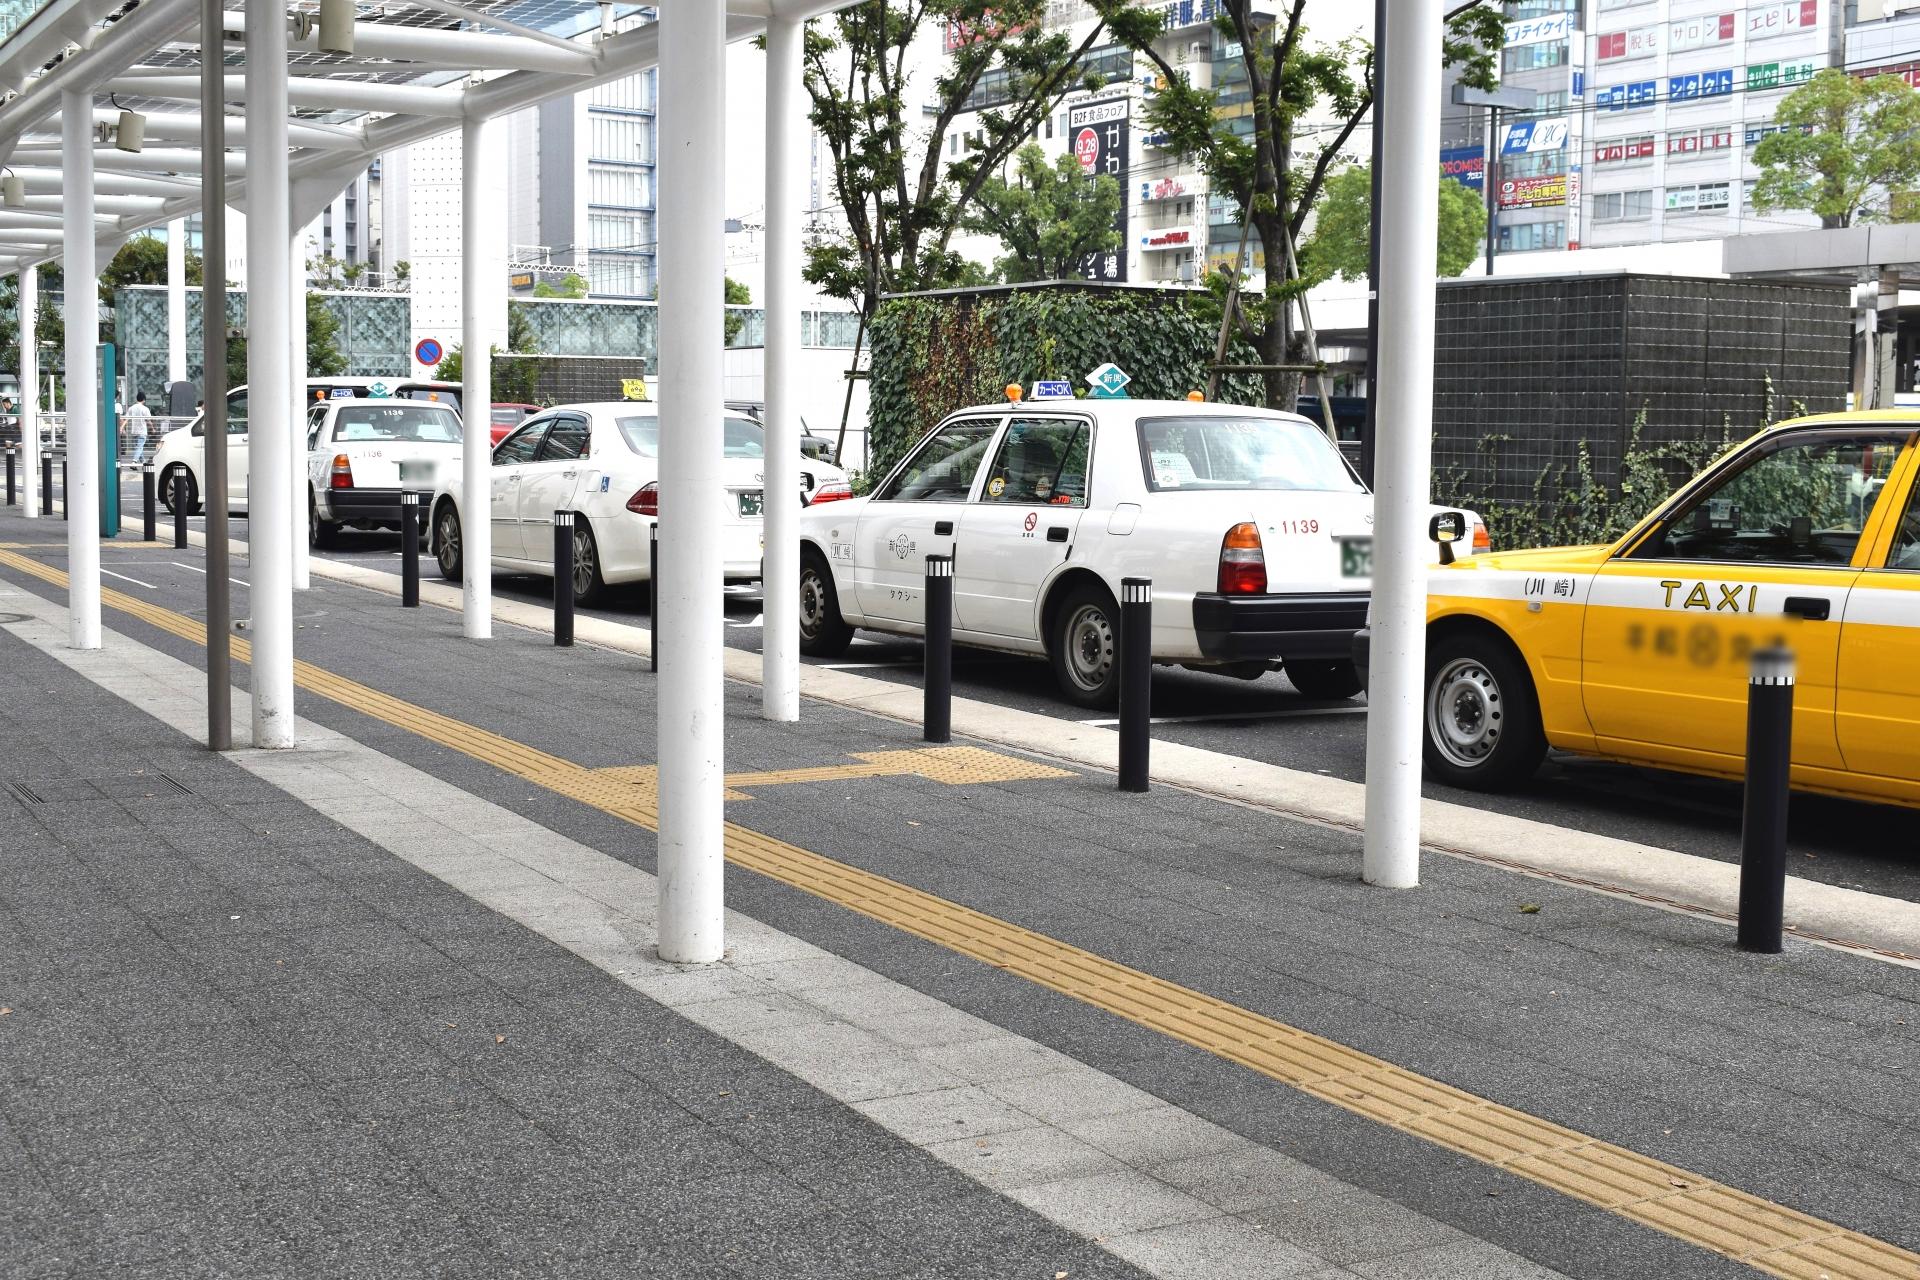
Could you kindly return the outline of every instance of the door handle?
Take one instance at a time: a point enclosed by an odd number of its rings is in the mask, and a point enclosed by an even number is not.
[[[949,519],[935,522],[934,529],[935,536],[951,536],[954,531],[954,524]]]
[[[1068,540],[1069,532],[1068,528],[1063,526],[1054,526],[1048,528],[1047,541],[1054,543],[1064,543]]]
[[[1786,598],[1784,605],[1784,614],[1791,616],[1797,616],[1807,620],[1827,620],[1830,616],[1831,601],[1823,597],[1791,596]]]

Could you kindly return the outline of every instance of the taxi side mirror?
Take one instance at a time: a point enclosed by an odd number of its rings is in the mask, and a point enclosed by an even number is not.
[[[1462,512],[1443,512],[1434,515],[1430,520],[1428,532],[1429,539],[1438,544],[1440,563],[1444,565],[1452,564],[1455,559],[1451,544],[1466,535],[1466,518]]]

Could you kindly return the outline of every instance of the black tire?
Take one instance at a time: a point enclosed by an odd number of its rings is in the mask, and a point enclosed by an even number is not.
[[[837,591],[829,565],[820,552],[807,548],[801,554],[799,624],[801,653],[815,657],[839,657],[846,653],[854,636],[854,628],[846,623],[838,606]]]
[[[1048,654],[1061,694],[1076,705],[1097,711],[1116,707],[1119,695],[1118,641],[1119,610],[1110,592],[1103,586],[1089,582],[1072,587],[1054,614],[1048,637]]]
[[[310,491],[309,500],[309,547],[316,549],[332,549],[339,545],[340,526],[332,522],[322,522],[317,515],[317,501]]]
[[[573,599],[576,607],[587,607],[600,601],[606,593],[606,585],[602,575],[595,542],[588,520],[583,514],[575,513],[573,524]]]
[[[174,476],[184,475],[186,482],[187,509],[189,515],[196,514],[200,511],[197,483],[191,471],[180,464],[174,464],[166,469],[157,479],[162,504],[171,515],[174,510]]]
[[[435,513],[433,529],[434,554],[442,577],[448,581],[458,583],[463,581],[463,561],[464,545],[459,511],[450,499],[442,502]]]
[[[1299,692],[1310,699],[1333,701],[1351,699],[1363,689],[1363,681],[1355,664],[1349,660],[1290,661],[1284,663],[1284,672]]]
[[[1524,661],[1506,638],[1481,631],[1442,631],[1430,637],[1425,683],[1423,755],[1428,773],[1442,782],[1465,789],[1489,791],[1512,788],[1531,777],[1543,759],[1547,747],[1534,683]]]

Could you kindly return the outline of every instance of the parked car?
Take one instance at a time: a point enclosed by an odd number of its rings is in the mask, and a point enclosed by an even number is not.
[[[508,433],[528,417],[540,411],[540,406],[526,403],[494,402],[491,407],[490,446],[497,446]]]
[[[811,432],[803,417],[801,421],[802,434],[800,443],[802,452],[809,458],[833,464],[838,462],[833,442]],[[726,402],[726,408],[731,411],[741,413],[764,425],[764,401],[735,400]]]
[[[582,605],[598,598],[607,585],[645,581],[650,575],[649,534],[658,517],[658,406],[647,402],[618,401],[562,406],[543,411],[512,430],[493,451],[489,500],[493,567],[505,573],[553,574],[551,519],[556,510],[574,511],[574,594]],[[761,577],[765,438],[758,422],[732,414],[724,422],[725,462],[723,486],[713,499],[722,504],[722,553],[727,581],[751,581]],[[472,517],[458,468],[446,468],[432,502],[432,541],[442,575],[453,582],[463,578],[466,522]],[[845,473],[829,464],[801,460],[802,502],[825,502],[852,497]]]
[[[802,513],[801,641],[811,655],[843,654],[858,628],[915,636],[924,630],[923,575],[928,554],[954,555],[954,639],[967,645],[1050,658],[1062,694],[1085,707],[1109,707],[1117,697],[1117,599],[1125,576],[1153,580],[1153,659],[1254,679],[1280,663],[1301,692],[1319,698],[1348,698],[1362,687],[1350,646],[1366,619],[1371,587],[1373,498],[1320,428],[1297,414],[1189,401],[1066,398],[965,408],[944,420],[867,497]],[[1474,518],[1474,544],[1486,546],[1484,525]]]
[[[309,542],[316,547],[334,546],[341,528],[400,529],[403,487],[420,493],[437,489],[440,468],[457,469],[461,465],[462,425],[458,414],[446,405],[405,400],[355,398],[320,401],[310,412],[306,441],[309,484]]]
[[[1437,570],[1429,580],[1425,760],[1432,775],[1455,785],[1488,790],[1517,785],[1533,774],[1548,748],[1709,775],[1740,777],[1744,771],[1750,659],[1758,648],[1784,643],[1796,660],[1791,781],[1796,788],[1920,807],[1920,431],[1911,409],[1826,415],[1782,423],[1752,437],[1682,488],[1627,534],[1608,545],[1513,552],[1480,557]]]

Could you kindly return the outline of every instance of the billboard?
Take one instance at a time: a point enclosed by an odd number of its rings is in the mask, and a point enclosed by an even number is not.
[[[1747,10],[1747,36],[1749,40],[1785,34],[1796,31],[1808,31],[1817,29],[1820,21],[1819,0],[1784,0],[1784,2],[1752,5]]]
[[[1067,135],[1071,150],[1085,173],[1110,176],[1123,183],[1130,164],[1129,98],[1121,97],[1082,104],[1069,109]],[[1124,282],[1127,278],[1127,254],[1124,248],[1115,252],[1089,255],[1080,266],[1085,279],[1107,282]],[[1122,247],[1128,243],[1128,201],[1122,200],[1116,223]]]
[[[1732,42],[1737,32],[1737,15],[1733,13],[1714,14],[1672,21],[1668,27],[1668,49],[1675,52]]]
[[[1485,159],[1484,148],[1480,146],[1462,146],[1442,149],[1440,156],[1443,177],[1452,178],[1477,193],[1484,192]]]
[[[1569,121],[1564,117],[1549,119],[1525,121],[1503,127],[1500,153],[1505,155],[1550,152],[1562,150],[1566,145],[1569,134]]]
[[[1498,205],[1503,209],[1522,208],[1561,207],[1566,203],[1568,185],[1567,174],[1549,176],[1507,179],[1500,182],[1497,195]]]
[[[1553,14],[1520,21],[1508,22],[1505,27],[1505,46],[1512,47],[1569,39],[1574,29],[1574,19],[1572,14]]]

